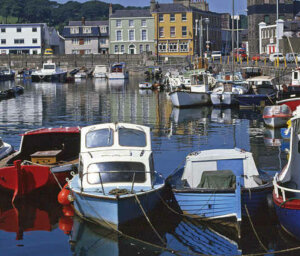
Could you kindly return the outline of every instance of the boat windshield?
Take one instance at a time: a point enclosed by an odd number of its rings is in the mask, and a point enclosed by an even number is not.
[[[88,148],[105,147],[112,146],[113,144],[113,130],[111,129],[97,129],[99,130],[94,130],[87,133],[86,136],[86,147]]]
[[[96,184],[105,183],[120,183],[129,182],[140,183],[144,183],[146,179],[145,170],[145,164],[138,162],[104,162],[100,163],[91,164],[88,168],[88,183],[92,184]]]
[[[126,128],[121,127],[120,129],[119,127],[119,144],[122,146],[142,147],[145,147],[146,145],[146,136],[145,132],[139,130]]]
[[[42,68],[47,69],[55,69],[55,66],[53,65],[44,65],[44,67]]]

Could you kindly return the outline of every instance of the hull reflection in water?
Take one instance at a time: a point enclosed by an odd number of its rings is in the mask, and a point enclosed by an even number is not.
[[[203,121],[207,121],[207,119],[211,111],[211,107],[204,106],[202,107],[194,108],[182,109],[178,108],[174,108],[172,109],[171,118],[175,123],[180,123],[195,120]]]

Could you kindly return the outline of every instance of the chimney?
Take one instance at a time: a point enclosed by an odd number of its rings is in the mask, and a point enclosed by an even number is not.
[[[113,12],[112,5],[110,2],[109,11],[109,16],[111,16]]]
[[[85,27],[85,17],[82,17],[81,22],[83,27],[84,25]]]

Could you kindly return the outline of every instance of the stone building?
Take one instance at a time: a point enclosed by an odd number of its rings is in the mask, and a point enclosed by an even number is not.
[[[271,25],[276,23],[277,15],[276,8],[276,4],[277,0],[247,0],[248,20],[248,32],[249,48],[249,52],[250,56],[259,53],[259,23],[263,22],[267,25]],[[300,10],[299,1],[291,0],[279,0],[279,19],[286,21],[292,20],[295,16]]]

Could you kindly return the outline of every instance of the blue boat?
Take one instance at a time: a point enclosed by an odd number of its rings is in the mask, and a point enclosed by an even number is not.
[[[300,107],[297,108],[291,121],[290,142],[290,156],[287,164],[282,170],[280,174],[275,174],[273,182],[274,186],[273,199],[275,206],[277,216],[282,227],[291,234],[295,236],[299,239],[300,237],[300,225],[299,221],[300,217],[300,177],[299,173],[300,157],[299,145],[300,141],[299,135],[300,129]]]
[[[150,128],[145,126],[132,124],[120,123],[110,123],[104,124],[94,125],[82,128],[81,133],[81,148],[79,168],[79,172],[68,184],[74,199],[74,207],[77,214],[82,217],[111,228],[118,229],[119,225],[143,216],[155,208],[160,199],[164,186],[164,179],[154,170],[153,155],[151,148]]]
[[[176,200],[182,212],[182,213],[194,218],[203,219],[229,219],[237,221],[238,225],[242,220],[242,215],[246,214],[244,210],[245,203],[251,215],[255,214],[262,205],[266,205],[267,200],[266,196],[272,189],[272,183],[270,179],[266,179],[258,171],[251,153],[238,149],[215,149],[213,150],[198,151],[189,154],[186,158],[185,166],[177,171],[167,179],[169,185],[170,184]]]

